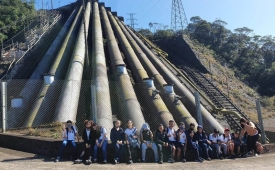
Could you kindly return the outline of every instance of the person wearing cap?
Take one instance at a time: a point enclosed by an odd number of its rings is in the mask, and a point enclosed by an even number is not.
[[[140,140],[142,143],[141,147],[142,153],[142,162],[146,162],[146,151],[149,147],[150,148],[153,150],[154,154],[155,162],[158,162],[158,150],[156,145],[153,141],[153,134],[151,130],[150,129],[150,125],[149,127],[148,123],[144,123],[146,124],[143,124],[141,129],[140,132]]]
[[[172,159],[174,160],[176,148],[177,148],[177,144],[178,144],[176,140],[177,138],[176,134],[176,130],[174,128],[175,124],[174,120],[170,120],[169,122],[169,126],[168,128],[167,126],[165,131],[167,132],[168,138],[169,139],[168,144],[172,146]]]
[[[220,135],[220,142],[221,148],[223,152],[225,157],[232,158],[234,158],[233,151],[234,153],[234,144],[231,139],[230,130],[229,128],[225,128],[224,133],[225,134]]]
[[[219,131],[220,130],[214,129],[214,133],[210,134],[209,137],[210,142],[211,140],[211,145],[210,145],[212,149],[215,149],[217,156],[218,159],[223,159],[222,154],[220,147],[219,140],[220,140]]]
[[[211,141],[208,140],[207,136],[203,130],[203,127],[200,125],[198,125],[197,128],[198,131],[196,132],[194,137],[197,142],[198,142],[199,146],[202,150],[203,153],[205,154],[206,160],[211,161],[210,155],[212,154],[212,149],[210,145],[211,145]]]
[[[177,139],[178,144],[176,145],[178,146],[177,149],[177,160],[180,160],[181,159],[184,164],[186,161],[185,154],[187,146],[187,141],[185,131],[185,125],[182,121],[180,124],[180,126],[176,133]]]
[[[234,151],[235,155],[240,155],[240,148],[242,144],[240,138],[239,137],[239,133],[240,132],[236,131],[235,132],[231,134],[231,138],[234,144]]]

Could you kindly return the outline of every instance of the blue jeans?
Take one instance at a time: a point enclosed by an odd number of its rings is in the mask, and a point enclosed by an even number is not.
[[[114,158],[119,160],[124,152],[125,147],[124,144],[118,145],[120,144],[115,143],[113,144],[112,144],[115,149],[115,154]]]
[[[202,154],[203,152],[206,156],[206,158],[211,157],[212,153],[212,148],[208,145],[205,143],[199,143],[199,147],[201,148]]]
[[[73,140],[64,140],[62,143],[62,144],[59,150],[57,158],[60,158],[67,144],[70,143],[73,147],[73,152],[74,150],[73,155],[73,159],[76,159],[76,151],[77,153],[76,146],[76,142]]]
[[[107,140],[104,140],[101,149],[102,147],[103,156],[104,160],[107,160],[107,144],[108,144]],[[98,147],[95,143],[94,148],[94,159],[97,159],[97,155]],[[101,143],[102,139],[100,139],[99,138],[98,143]]]

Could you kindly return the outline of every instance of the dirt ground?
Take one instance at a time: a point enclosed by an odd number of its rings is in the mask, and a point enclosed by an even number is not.
[[[100,170],[104,169],[108,170],[109,169],[117,170],[128,169],[138,170],[140,169],[145,170],[149,169],[151,170],[155,169],[160,170],[177,169],[193,169],[191,170],[211,169],[215,170],[222,169],[224,170],[231,169],[237,170],[242,169],[247,169],[254,170],[252,169],[263,170],[269,170],[274,168],[275,164],[274,157],[275,159],[275,154],[264,154],[257,157],[245,158],[241,158],[233,160],[230,159],[220,160],[204,161],[203,163],[193,162],[182,163],[178,162],[173,164],[167,163],[162,164],[162,165],[154,163],[136,163],[129,165],[122,163],[117,165],[109,164],[92,164],[88,166],[87,165],[79,164],[74,165],[69,161],[63,161],[58,163],[54,163],[51,157],[45,157],[33,154],[11,150],[10,149],[0,148],[0,169],[3,170],[55,170],[59,170],[66,169],[64,170],[77,169],[100,169]]]

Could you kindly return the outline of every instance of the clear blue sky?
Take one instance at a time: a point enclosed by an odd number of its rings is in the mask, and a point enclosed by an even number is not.
[[[275,0],[182,0],[188,22],[192,16],[199,16],[203,19],[212,22],[216,19],[220,19],[228,23],[227,28],[232,30],[236,28],[244,27],[245,26],[249,28],[254,30],[254,34],[261,35],[271,35],[275,36]],[[128,13],[137,13],[133,16],[137,19],[136,22],[138,25],[134,28],[149,28],[149,22],[154,22],[159,23],[165,25],[171,26],[171,14],[172,0],[98,0],[101,2],[105,2],[105,6],[112,8],[112,11],[117,11],[119,16],[123,16],[127,25],[129,22],[129,17]],[[76,1],[74,0],[53,0],[54,4],[54,7],[63,6],[67,4]],[[37,4],[36,7],[41,8],[41,4],[42,0],[36,0]],[[46,7],[46,3],[50,4],[50,0],[44,0],[44,7]]]

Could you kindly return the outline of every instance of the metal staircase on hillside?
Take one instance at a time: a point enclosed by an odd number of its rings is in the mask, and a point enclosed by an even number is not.
[[[10,97],[9,96],[8,100],[12,100],[10,98],[11,96],[16,97],[21,97],[17,95],[19,95],[21,91],[24,87],[27,82],[27,79],[29,79],[35,69],[52,43],[64,24],[66,22],[62,20],[60,24],[59,22],[44,39],[43,42],[39,43],[38,47],[25,59],[24,64],[23,66],[18,69],[13,79],[11,79],[8,83],[8,94]],[[10,105],[10,101],[8,101],[9,106]]]
[[[247,119],[248,120],[250,120],[247,115],[242,112],[238,107],[231,102],[229,98],[218,89],[211,81],[200,72],[199,71],[189,67],[181,65],[182,69],[181,71],[186,75],[187,75],[189,79],[199,87],[208,97],[215,105],[218,108],[224,108],[224,109],[236,112],[241,116]],[[241,128],[239,124],[239,120],[233,115],[225,115],[226,120],[227,118],[228,123],[232,129],[239,131],[241,130]],[[259,128],[260,128],[258,124],[254,124]]]

